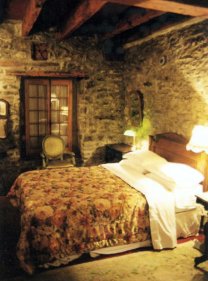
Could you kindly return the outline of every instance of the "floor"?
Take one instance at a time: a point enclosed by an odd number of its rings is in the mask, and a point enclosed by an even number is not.
[[[0,280],[4,279],[3,278],[3,277],[13,275],[20,271],[18,264],[18,263],[15,252],[16,252],[16,245],[20,231],[19,214],[16,208],[13,207],[5,196],[0,196]]]

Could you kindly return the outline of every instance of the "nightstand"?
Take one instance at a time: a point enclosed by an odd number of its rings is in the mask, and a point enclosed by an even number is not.
[[[203,255],[199,257],[196,257],[194,260],[195,267],[197,267],[199,264],[208,260],[208,224],[208,217],[207,215],[203,215],[202,218],[201,226],[203,230],[204,236],[204,242],[198,243],[199,246],[198,247],[195,248],[199,249],[198,248],[200,249],[200,245],[203,245],[204,251]],[[203,192],[202,194],[196,195],[197,201],[199,203],[203,205],[206,211],[208,210],[208,192]]]
[[[119,144],[112,144],[106,145],[106,152],[105,159],[107,163],[112,162],[110,163],[116,162],[120,162],[118,161],[122,160],[124,154],[132,151],[132,146],[131,146],[127,144],[121,143],[117,143]]]
[[[208,192],[203,192],[203,193],[196,195],[196,202],[204,206],[205,210],[208,211]],[[204,229],[203,228],[205,224],[205,222],[206,224],[208,220],[208,216],[207,214],[203,214],[205,215],[202,215],[200,227],[200,229]]]
[[[203,205],[206,211],[207,209],[208,211],[208,192],[203,192],[203,193],[196,195],[197,201],[197,203],[199,203]]]

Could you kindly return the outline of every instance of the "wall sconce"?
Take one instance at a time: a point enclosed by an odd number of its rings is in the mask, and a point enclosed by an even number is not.
[[[133,137],[133,140],[132,151],[136,150],[136,132],[132,130],[126,130],[124,133],[124,135],[129,137]]]
[[[201,153],[199,152],[206,151],[204,152],[208,153],[208,128],[207,126],[197,125],[193,127],[192,134],[192,135],[189,142],[188,143],[186,147],[187,150],[190,150],[196,153]]]

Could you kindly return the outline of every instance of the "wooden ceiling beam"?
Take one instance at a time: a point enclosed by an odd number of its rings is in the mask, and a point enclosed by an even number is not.
[[[68,19],[63,29],[58,35],[57,37],[61,40],[66,38],[67,37],[73,32],[77,29],[85,22],[90,18],[104,6],[107,2],[108,1],[102,0],[83,0],[78,6]]]
[[[208,17],[208,8],[203,7],[199,5],[187,4],[187,0],[186,4],[177,2],[178,1],[160,0],[109,0],[109,2],[118,4],[131,6],[144,8],[147,9],[158,10],[160,11],[173,13],[180,14],[197,17]]]
[[[112,32],[107,33],[104,35],[104,39],[106,39],[114,37],[114,36],[131,29],[135,27],[145,23],[165,13],[159,11],[149,10],[146,14],[142,16],[140,15],[133,15],[126,19],[124,23],[124,21],[120,22]]]
[[[11,1],[7,1],[7,5],[6,18],[16,20],[23,20],[28,2],[29,1],[23,0],[9,0]]]
[[[202,22],[203,20],[202,18],[198,17],[192,17],[189,19],[187,19],[176,23],[168,24],[163,25],[161,28],[153,32],[151,32],[146,36],[142,38],[134,39],[136,38],[129,38],[127,42],[122,45],[123,49],[128,49],[142,44],[147,42],[152,39],[156,38],[159,36],[166,35],[171,32],[174,31],[180,30],[183,28],[189,27],[194,24],[198,24]]]
[[[29,0],[27,5],[25,14],[23,19],[22,26],[22,36],[26,36],[29,35],[29,34],[32,29],[32,28],[38,17],[46,0]]]
[[[0,0],[0,23],[4,20],[5,8],[6,0]]]

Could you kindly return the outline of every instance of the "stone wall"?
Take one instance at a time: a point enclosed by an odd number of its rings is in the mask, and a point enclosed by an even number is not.
[[[144,102],[144,119],[150,121],[151,127],[149,133],[174,132],[181,134],[188,138],[190,137],[192,129],[195,124],[208,124],[208,62],[208,21],[206,20],[198,23],[173,30],[167,33],[148,40],[137,42],[132,44],[128,44],[128,48],[126,49],[125,68],[124,74],[125,80],[126,97],[129,98],[131,94],[133,100],[137,101],[138,97],[138,92],[143,94]],[[131,127],[131,118],[127,115],[128,110],[125,110],[127,121]]]
[[[144,118],[145,124],[150,124],[150,130],[146,130],[146,135],[169,131],[178,133],[188,137],[190,136],[192,128],[195,124],[205,124],[208,119],[208,79],[206,74],[208,70],[208,43],[207,38],[208,32],[207,21],[180,28],[138,44],[131,48],[126,49],[125,63],[106,60],[100,48],[96,38],[71,38],[66,41],[58,42],[53,34],[40,34],[25,38],[21,38],[21,22],[9,21],[0,25],[0,98],[6,99],[10,105],[10,113],[8,138],[0,140],[0,194],[5,194],[15,178],[20,172],[30,169],[35,169],[40,163],[22,160],[20,156],[20,145],[21,141],[20,126],[20,85],[21,79],[13,72],[42,71],[85,72],[88,78],[76,81],[77,103],[77,140],[83,162],[86,165],[98,164],[104,161],[105,147],[106,143],[114,143],[123,141],[123,130],[129,127],[139,128],[142,116],[140,108],[144,105]],[[48,44],[48,61],[36,61],[31,59],[31,47],[33,42],[42,42]],[[6,158],[1,152],[6,152]]]
[[[0,98],[7,100],[10,105],[10,111],[8,137],[5,139],[0,139],[0,152],[6,152],[6,157],[0,153],[1,157],[0,162],[0,194],[5,194],[15,178],[21,172],[30,169],[34,169],[41,163],[34,161],[23,161],[20,156],[20,145],[21,141],[20,126],[20,90],[21,78],[14,73],[23,73],[29,71],[40,71],[85,72],[88,78],[79,80],[75,83],[77,95],[77,140],[83,162],[87,165],[98,164],[104,162],[105,146],[108,143],[112,143],[121,142],[123,137],[124,92],[122,78],[122,64],[118,62],[107,61],[97,43],[96,38],[72,38],[66,41],[58,42],[55,38],[55,34],[41,34],[32,36],[25,38],[21,37],[21,22],[15,21],[9,21],[0,25]],[[47,43],[48,47],[48,60],[44,61],[33,60],[31,57],[31,47],[33,42],[38,43]]]

